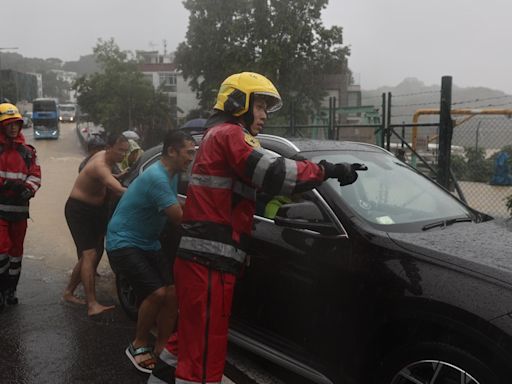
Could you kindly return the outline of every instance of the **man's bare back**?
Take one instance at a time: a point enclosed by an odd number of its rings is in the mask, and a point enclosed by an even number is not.
[[[79,174],[70,193],[70,197],[94,206],[100,206],[104,204],[107,191],[107,187],[115,193],[119,195],[123,193],[125,189],[112,174],[111,169],[113,162],[111,165],[104,150],[97,153],[91,158],[83,169]]]

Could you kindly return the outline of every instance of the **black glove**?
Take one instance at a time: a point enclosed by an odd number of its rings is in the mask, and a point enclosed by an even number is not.
[[[357,180],[358,176],[357,171],[364,171],[368,169],[364,164],[356,163],[348,164],[350,163],[340,163],[334,164],[323,160],[319,163],[324,169],[325,175],[325,179],[330,178],[337,178],[341,186],[348,185],[353,183]]]
[[[19,195],[22,200],[28,200],[33,197],[34,193],[33,192],[29,187],[25,186],[24,186],[22,191],[21,191]]]
[[[3,180],[5,181],[0,185],[0,190],[3,191],[15,191],[16,189],[20,184],[21,183],[8,179],[7,180]]]

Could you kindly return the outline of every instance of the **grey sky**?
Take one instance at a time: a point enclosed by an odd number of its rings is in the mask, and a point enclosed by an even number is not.
[[[380,86],[397,84],[406,77],[416,77],[428,84],[439,84],[442,75],[453,75],[454,83],[460,86],[483,86],[501,90],[512,94],[512,78],[508,73],[511,66],[511,55],[508,51],[512,29],[510,18],[512,3],[508,0],[332,0],[322,16],[326,25],[341,25],[344,29],[345,42],[353,50],[349,62],[351,69],[357,74],[364,89],[372,89]],[[81,55],[91,53],[98,37],[107,39],[113,36],[122,49],[163,49],[162,40],[166,38],[168,50],[173,51],[179,42],[184,40],[188,22],[188,14],[180,0],[150,0],[143,2],[128,0],[21,0],[12,5],[18,10],[18,17],[3,17],[0,47],[19,46],[18,53],[28,57],[58,57],[64,60],[76,60]]]

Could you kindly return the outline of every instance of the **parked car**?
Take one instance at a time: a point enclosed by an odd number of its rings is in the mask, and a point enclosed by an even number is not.
[[[286,368],[316,383],[368,383],[377,384],[428,383],[503,384],[509,382],[512,372],[512,221],[495,220],[470,208],[435,183],[381,148],[370,144],[332,141],[290,140],[270,135],[259,135],[262,147],[269,151],[291,158],[305,158],[315,161],[365,163],[369,171],[361,172],[356,183],[341,187],[336,180],[328,180],[313,191],[294,197],[294,202],[280,207],[274,219],[264,217],[264,207],[273,196],[258,194],[252,243],[249,250],[250,262],[237,282],[230,323],[230,342]],[[157,148],[145,153],[132,178],[159,158]],[[187,174],[180,181],[180,193],[185,199]],[[129,311],[136,311],[136,305],[126,306],[121,297],[122,306]]]

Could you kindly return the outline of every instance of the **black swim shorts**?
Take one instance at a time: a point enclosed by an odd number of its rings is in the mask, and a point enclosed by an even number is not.
[[[65,207],[65,214],[66,220],[77,249],[78,253],[91,249],[97,249],[99,244],[102,242],[105,235],[108,219],[108,210],[105,205],[99,206],[94,206],[70,197],[67,201]]]
[[[164,255],[161,251],[156,252],[146,251],[136,248],[123,248],[107,252],[112,270],[117,274],[123,274],[133,288],[138,299],[143,300],[148,296],[159,288],[168,286],[173,284],[173,277],[172,270],[174,258],[168,255]]]

